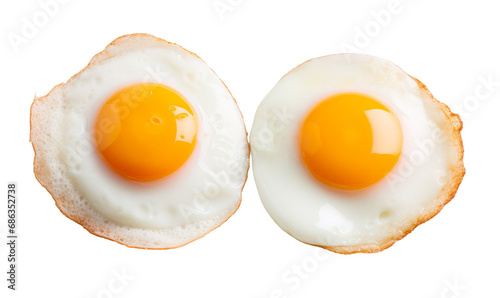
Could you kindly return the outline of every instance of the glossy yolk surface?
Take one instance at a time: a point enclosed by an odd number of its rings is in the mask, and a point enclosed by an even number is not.
[[[126,87],[113,94],[104,104],[99,111],[95,120],[94,129],[94,138],[98,151],[110,168],[127,179],[144,182],[156,180],[167,176],[173,173],[185,163],[192,153],[196,143],[197,123],[193,110],[185,99],[173,89],[163,85],[145,83]]]
[[[355,190],[369,187],[382,179],[389,173],[396,163],[401,153],[403,135],[398,118],[389,109],[372,97],[356,93],[342,93],[327,98],[314,107],[303,120],[298,137],[301,157],[307,168],[316,179],[329,186],[339,189]]]

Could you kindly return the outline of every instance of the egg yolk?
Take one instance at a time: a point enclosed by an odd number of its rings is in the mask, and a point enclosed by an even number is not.
[[[94,138],[98,151],[110,168],[120,175],[131,180],[143,182],[156,180],[167,176],[173,173],[185,163],[192,153],[196,143],[197,123],[193,110],[185,99],[176,91],[166,86],[158,84],[146,83],[126,87],[113,94],[100,109],[95,120],[94,133]]]
[[[366,95],[355,93],[342,93],[327,98],[314,107],[303,120],[298,136],[301,157],[307,168],[315,178],[325,184],[334,188],[348,190],[356,190],[368,187],[378,182],[388,174],[396,163],[401,153],[402,141],[402,130],[398,119],[394,113],[375,99]]]

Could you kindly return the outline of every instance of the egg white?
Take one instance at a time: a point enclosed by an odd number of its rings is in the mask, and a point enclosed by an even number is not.
[[[135,247],[165,248],[178,246],[199,238],[222,223],[233,214],[240,204],[241,192],[247,176],[249,150],[241,114],[229,91],[215,74],[200,58],[176,45],[163,41],[151,36],[138,34],[121,37],[108,46],[105,51],[95,56],[87,68],[72,78],[68,83],[58,86],[46,97],[35,100],[32,109],[32,141],[36,151],[35,170],[40,181],[52,194],[61,211],[95,234]],[[185,164],[173,174],[160,181],[145,183],[130,181],[114,173],[102,160],[93,141],[92,132],[97,111],[111,95],[121,88],[142,82],[163,84],[179,92],[187,100],[194,110],[198,123],[197,139],[195,149]]]
[[[420,218],[436,207],[433,202],[454,174],[450,169],[461,157],[456,152],[453,137],[446,133],[450,125],[449,117],[428,100],[429,95],[413,79],[392,63],[380,58],[354,54],[341,54],[312,59],[298,66],[283,77],[266,96],[258,107],[250,136],[254,176],[263,205],[274,220],[283,230],[303,242],[324,247],[360,247],[364,249],[377,248],[390,239],[399,239]],[[377,99],[396,114],[401,125],[403,134],[402,154],[392,172],[375,185],[361,191],[341,191],[330,188],[317,181],[308,171],[301,160],[297,139],[302,120],[312,108],[325,98],[342,92],[353,92],[367,94]]]

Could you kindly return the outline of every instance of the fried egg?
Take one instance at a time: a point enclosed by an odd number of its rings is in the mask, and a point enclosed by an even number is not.
[[[226,221],[239,207],[249,165],[249,147],[243,119],[234,99],[224,84],[198,56],[176,45],[146,34],[133,34],[120,37],[95,56],[86,67],[67,82],[56,86],[45,96],[35,98],[31,110],[31,139],[35,152],[34,171],[37,178],[53,197],[57,206],[63,214],[81,225],[91,233],[131,247],[154,249],[174,248],[200,238]]]
[[[409,233],[417,226],[433,217],[454,197],[465,172],[463,164],[463,147],[460,133],[462,123],[458,115],[452,113],[448,107],[434,98],[424,85],[390,62],[380,58],[358,54],[339,54],[312,59],[293,69],[280,80],[265,97],[257,109],[250,137],[254,175],[260,197],[265,208],[276,223],[286,232],[300,241],[340,253],[377,252],[387,248]]]

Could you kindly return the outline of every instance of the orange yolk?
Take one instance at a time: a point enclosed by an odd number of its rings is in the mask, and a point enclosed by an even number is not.
[[[127,179],[144,182],[156,180],[167,176],[173,173],[183,165],[192,153],[196,142],[197,124],[193,111],[188,103],[181,95],[171,88],[158,84],[148,83],[144,84],[138,84],[123,88],[111,96],[100,109],[95,120],[94,131],[94,138],[98,151],[110,168]]]
[[[396,163],[401,153],[402,141],[402,131],[398,118],[385,106],[373,98],[366,95],[355,93],[342,93],[327,98],[314,107],[307,115],[303,121],[298,137],[301,157],[307,168],[316,179],[327,185],[338,189],[351,190],[363,189],[372,185],[379,181],[389,173]]]

